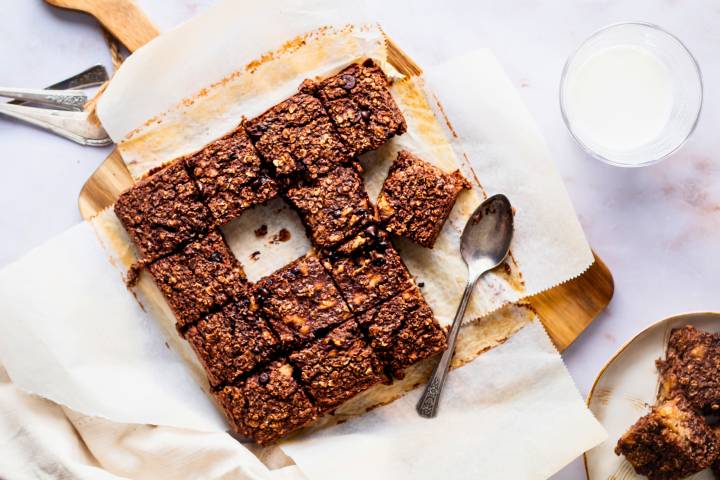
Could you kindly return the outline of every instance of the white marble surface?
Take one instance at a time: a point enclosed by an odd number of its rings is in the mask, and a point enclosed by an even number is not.
[[[668,315],[695,310],[720,310],[717,284],[720,267],[720,141],[716,122],[720,121],[720,58],[717,53],[720,42],[720,4],[711,0],[615,1],[564,0],[544,1],[521,0],[505,2],[482,1],[450,2],[369,2],[388,33],[421,65],[474,46],[490,46],[502,62],[543,130],[591,243],[615,274],[616,294],[609,308],[563,356],[582,393],[586,393],[600,368],[614,351],[643,327]],[[628,170],[607,166],[585,156],[571,140],[562,122],[557,101],[558,80],[565,58],[587,35],[606,24],[630,20],[648,21],[662,25],[679,36],[695,54],[703,71],[705,86],[704,110],[698,129],[684,148],[662,164],[638,170]],[[84,148],[26,126],[0,118],[0,156],[5,173],[0,177],[0,229],[4,235],[0,248],[0,267],[80,220],[76,204],[79,188],[110,150]],[[102,33],[90,17],[49,7],[38,0],[3,0],[5,19],[0,25],[0,85],[42,87],[96,63],[110,64]],[[202,10],[212,0],[138,1],[161,28],[166,29]],[[585,478],[580,460],[553,477],[557,480]]]

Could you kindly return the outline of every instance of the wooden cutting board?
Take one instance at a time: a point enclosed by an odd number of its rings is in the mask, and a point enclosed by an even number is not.
[[[567,348],[606,307],[613,296],[614,286],[612,274],[602,260],[595,254],[595,263],[580,276],[545,292],[529,298],[529,302],[536,311],[559,350]],[[132,0],[45,0],[52,5],[85,12],[94,16],[132,52],[159,34],[157,29]],[[89,219],[105,208],[113,204],[121,192],[132,185],[133,181],[118,151],[114,150],[103,162],[86,182],[79,195],[79,209],[84,219]],[[409,75],[419,75],[423,70],[389,40],[389,62],[402,73]]]

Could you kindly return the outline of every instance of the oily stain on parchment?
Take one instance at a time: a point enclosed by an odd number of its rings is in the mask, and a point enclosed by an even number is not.
[[[507,258],[494,272],[502,277],[512,288],[519,292],[524,291],[526,285],[517,261],[511,250]],[[462,162],[465,166],[464,173],[470,173],[474,182],[480,191],[484,199],[488,198],[487,192],[480,181],[471,165],[472,164],[466,152],[462,151]],[[444,120],[446,126],[453,139],[459,140],[460,136],[445,112],[445,109],[438,97],[434,94],[432,94],[437,110]]]

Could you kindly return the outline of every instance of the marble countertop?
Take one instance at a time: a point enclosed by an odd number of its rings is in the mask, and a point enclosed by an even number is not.
[[[558,0],[551,2],[520,0],[510,2],[472,1],[442,2],[422,1],[382,2],[368,1],[387,32],[421,65],[439,61],[448,55],[481,46],[492,48],[522,95],[541,128],[570,193],[591,245],[610,267],[615,277],[615,297],[608,308],[563,355],[581,393],[585,396],[601,366],[625,342],[644,327],[667,316],[687,311],[720,311],[720,296],[714,284],[720,271],[720,137],[715,123],[720,121],[720,57],[716,54],[720,39],[720,4],[711,0],[681,2],[677,0],[595,1]],[[622,169],[605,165],[584,155],[569,136],[561,119],[557,98],[558,83],[565,58],[594,30],[611,23],[631,20],[658,23],[681,38],[697,58],[704,76],[705,98],[701,121],[691,139],[677,154],[660,164],[642,169]],[[0,231],[5,232],[0,248],[0,268],[80,220],[76,198],[85,180],[111,150],[85,148],[21,124],[0,117],[0,152],[5,172],[0,181]],[[0,71],[0,85],[43,87],[99,62],[111,67],[105,40],[95,21],[85,15],[54,9],[39,1],[4,0],[5,21],[0,26],[0,55],[5,65]],[[177,0],[173,2],[138,1],[161,29],[168,29],[212,4],[212,0]],[[579,459],[555,476],[555,480],[585,478]]]

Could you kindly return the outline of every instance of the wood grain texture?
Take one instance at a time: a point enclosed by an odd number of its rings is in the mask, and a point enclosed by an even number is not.
[[[45,0],[49,4],[63,8],[87,13],[93,16],[124,45],[132,52],[139,48],[157,36],[160,32],[133,0]]]
[[[612,274],[602,260],[595,254],[595,261],[589,269],[578,277],[547,291],[529,298],[529,302],[536,311],[556,346],[561,351],[568,347],[607,306],[615,292]],[[131,52],[159,34],[157,30],[132,0],[45,0],[50,3],[67,8],[84,11],[93,15],[125,45]],[[119,153],[116,149],[97,169],[86,182],[79,195],[79,208],[84,219],[89,219],[112,204],[121,192],[132,185],[133,181]],[[420,75],[423,70],[388,37],[388,60],[399,72],[409,76]]]

